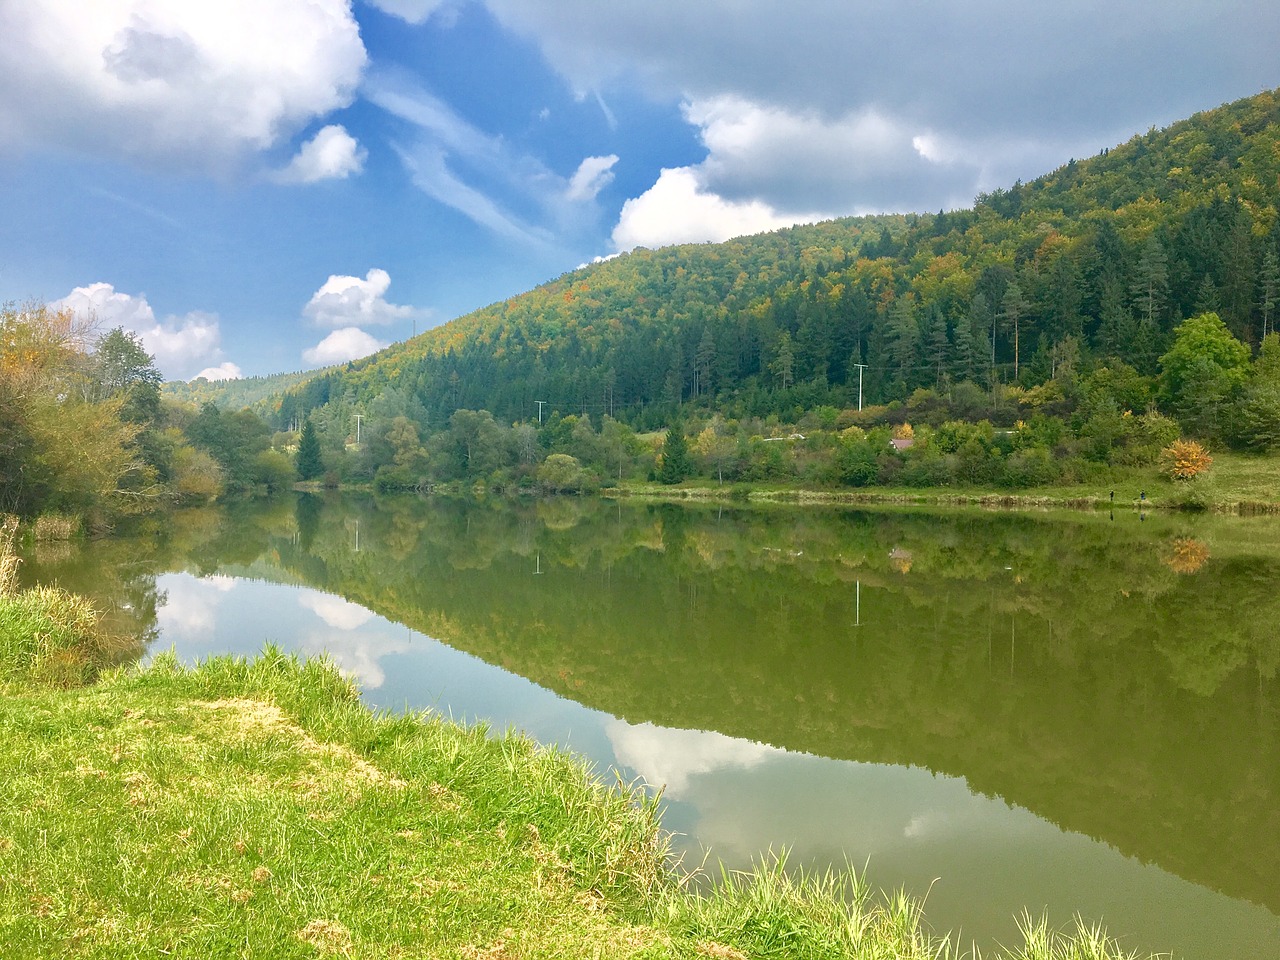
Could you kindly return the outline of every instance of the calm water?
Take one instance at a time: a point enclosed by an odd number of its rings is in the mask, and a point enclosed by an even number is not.
[[[786,846],[794,863],[866,866],[873,884],[927,895],[930,922],[983,945],[1017,940],[1014,918],[1025,909],[1067,925],[1075,914],[1103,922],[1129,948],[1200,960],[1280,956],[1280,523],[1267,519],[926,512],[647,506],[567,499],[524,505],[302,497],[255,508],[189,512],[129,537],[36,553],[23,573],[100,597],[119,629],[137,631],[152,652],[173,647],[188,661],[222,652],[253,654],[268,640],[307,652],[328,652],[380,708],[427,707],[567,745],[622,775],[665,787],[666,823],[694,863],[705,851],[735,867]]]

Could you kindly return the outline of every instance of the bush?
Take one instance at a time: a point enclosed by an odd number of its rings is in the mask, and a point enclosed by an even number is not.
[[[1173,480],[1189,480],[1205,472],[1212,463],[1212,458],[1199,442],[1185,440],[1177,440],[1160,451],[1159,466]]]

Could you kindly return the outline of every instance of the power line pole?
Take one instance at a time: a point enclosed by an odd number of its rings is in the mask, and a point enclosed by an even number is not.
[[[862,396],[863,372],[867,365],[860,363],[856,363],[851,365],[853,365],[859,368],[858,411],[862,411]]]
[[[545,406],[546,401],[536,400],[532,402],[535,402],[538,406],[538,421],[540,425],[542,422],[542,411],[544,404]]]
[[[357,429],[356,443],[358,446],[361,441],[361,426],[363,415],[354,415],[356,421]]]

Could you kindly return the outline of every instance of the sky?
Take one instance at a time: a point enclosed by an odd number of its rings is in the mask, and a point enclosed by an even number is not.
[[[1280,85],[1280,4],[1246,0],[759,0],[273,0],[0,0],[0,302],[48,302],[138,334],[167,379],[265,375],[351,360],[601,258],[642,246],[708,241],[846,215],[962,208],[980,192],[1033,177],[1199,111]]]

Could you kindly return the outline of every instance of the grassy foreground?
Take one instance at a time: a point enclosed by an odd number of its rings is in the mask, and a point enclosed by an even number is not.
[[[667,859],[657,801],[635,789],[594,779],[577,759],[517,736],[493,737],[431,715],[378,715],[361,705],[356,690],[327,662],[298,660],[270,647],[252,662],[221,657],[188,669],[166,654],[146,669],[107,669],[90,684],[99,661],[91,621],[64,593],[0,594],[0,938],[4,957],[187,957],[530,958],[771,957],[948,958],[958,955],[952,944],[926,933],[917,906],[904,897],[875,897],[850,874],[797,879],[780,862],[724,878],[712,894],[694,893]],[[1026,948],[1001,955],[1023,960],[1107,960],[1124,955],[1095,930],[1065,936],[1028,922]]]

